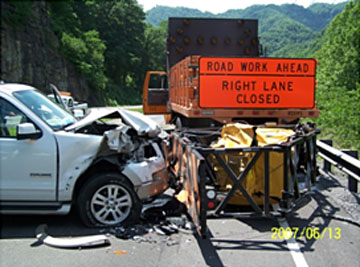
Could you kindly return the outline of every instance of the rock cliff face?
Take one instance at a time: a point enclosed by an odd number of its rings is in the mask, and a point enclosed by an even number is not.
[[[6,82],[25,83],[33,86],[45,92],[49,92],[49,83],[54,83],[61,91],[69,91],[77,100],[95,102],[95,98],[91,96],[87,82],[75,69],[71,63],[62,57],[58,51],[59,43],[57,38],[50,28],[50,22],[47,13],[47,3],[44,1],[33,1],[31,7],[33,15],[26,19],[26,24],[16,27],[12,26],[5,21],[3,16],[4,12],[14,12],[14,9],[10,2],[1,1],[1,64],[0,79]]]

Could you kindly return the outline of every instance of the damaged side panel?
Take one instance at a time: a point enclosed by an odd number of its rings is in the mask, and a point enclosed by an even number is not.
[[[102,136],[78,134],[63,132],[59,132],[55,134],[58,145],[59,160],[61,163],[59,167],[59,190],[58,201],[70,201],[71,199],[75,183],[78,177],[87,170],[95,158],[103,138]]]

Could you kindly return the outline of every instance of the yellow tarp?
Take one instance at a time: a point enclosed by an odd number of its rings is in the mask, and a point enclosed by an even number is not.
[[[223,126],[221,137],[216,143],[211,146],[214,148],[241,148],[250,147],[253,142],[254,134],[253,126],[247,124],[236,123]],[[257,204],[263,204],[264,184],[264,154],[262,154],[251,169],[243,183],[244,188],[254,199]],[[270,196],[281,198],[281,193],[283,189],[283,154],[278,152],[269,152],[269,165],[270,171],[269,175],[270,183]],[[293,130],[277,128],[257,128],[256,131],[257,146],[261,147],[269,145],[274,145],[283,143],[288,141],[289,137],[295,134]],[[252,152],[226,152],[222,157],[228,165],[234,172],[238,177],[256,153]],[[214,157],[209,160],[214,163],[214,168],[218,185],[220,186],[219,191],[229,191],[234,183],[228,176],[224,169],[218,163]],[[230,200],[228,204],[249,205],[249,203],[244,197],[240,191],[238,189],[234,195]]]

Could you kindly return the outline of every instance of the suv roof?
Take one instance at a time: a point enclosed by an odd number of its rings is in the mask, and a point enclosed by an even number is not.
[[[11,94],[16,91],[29,90],[35,90],[35,88],[31,86],[23,84],[13,83],[7,83],[1,84],[0,82],[0,92],[6,93],[7,94]]]

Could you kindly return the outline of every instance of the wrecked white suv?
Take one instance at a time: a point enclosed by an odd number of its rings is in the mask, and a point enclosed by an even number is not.
[[[104,108],[92,109],[84,119],[78,120],[47,98],[44,94],[30,86],[18,84],[0,84],[0,211],[4,214],[67,214],[73,206],[77,207],[80,217],[87,226],[109,226],[134,220],[140,215],[142,200],[161,194],[168,186],[168,174],[160,146],[162,133],[157,124],[141,114],[116,108]]]

